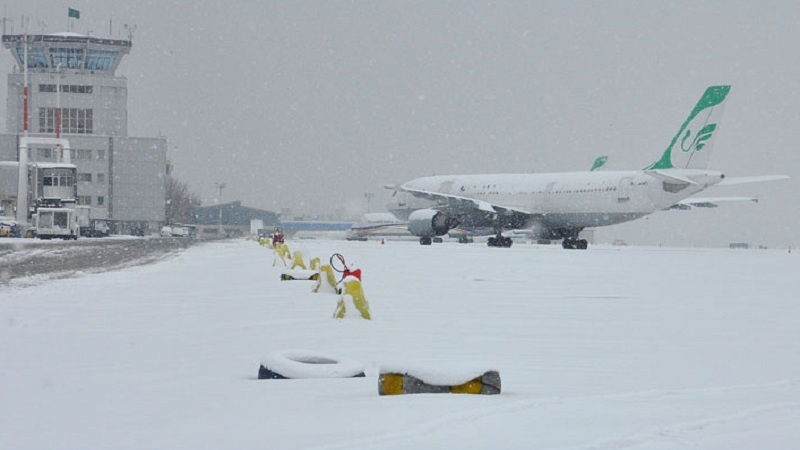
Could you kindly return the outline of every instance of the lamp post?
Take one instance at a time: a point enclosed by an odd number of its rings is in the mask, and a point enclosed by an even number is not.
[[[376,195],[373,193],[366,192],[368,193],[364,193],[364,196],[367,200],[367,213],[371,212],[370,210],[370,206],[371,198],[372,198]]]
[[[222,207],[221,202],[223,189],[227,186],[225,182],[216,182],[215,185],[219,192],[218,198],[217,200],[219,212],[218,219],[218,233],[220,236],[223,232],[222,227]]]

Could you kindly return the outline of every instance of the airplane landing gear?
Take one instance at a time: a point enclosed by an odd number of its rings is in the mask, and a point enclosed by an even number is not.
[[[429,237],[421,237],[420,240],[420,244],[423,245],[431,245],[432,241],[433,240]]]
[[[490,247],[499,247],[510,248],[513,242],[511,238],[506,237],[499,235],[495,237],[489,237],[486,244]]]
[[[563,239],[562,244],[563,249],[588,249],[588,241],[585,239],[579,239],[575,237],[568,237]]]

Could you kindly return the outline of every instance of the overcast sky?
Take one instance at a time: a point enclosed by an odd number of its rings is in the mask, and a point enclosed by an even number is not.
[[[648,2],[326,1],[72,1],[6,0],[6,13],[18,33],[21,13],[31,17],[31,33],[65,31],[69,5],[82,13],[73,31],[107,37],[112,16],[115,37],[125,23],[136,24],[132,50],[117,72],[128,78],[129,130],[133,136],[166,136],[177,174],[210,205],[218,200],[215,182],[227,182],[221,201],[241,200],[246,206],[356,218],[367,209],[365,193],[374,193],[372,211],[382,210],[391,195],[381,187],[430,174],[588,170],[597,155],[609,155],[608,170],[641,168],[658,159],[707,85],[733,84],[709,166],[732,175],[791,174],[791,181],[715,190],[708,195],[757,195],[760,204],[727,205],[712,211],[658,213],[649,219],[603,231],[634,242],[667,243],[694,233],[696,240],[737,240],[774,245],[798,244],[800,173],[800,2]],[[14,63],[8,51],[0,60],[0,72],[10,72]],[[0,97],[6,98],[6,84],[0,84]]]

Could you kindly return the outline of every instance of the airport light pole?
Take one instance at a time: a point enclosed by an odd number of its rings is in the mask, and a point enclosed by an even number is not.
[[[219,194],[217,200],[219,212],[218,219],[218,234],[223,234],[222,227],[222,206],[221,202],[222,198],[222,191],[226,186],[226,182],[216,182],[215,185],[218,190],[219,190]]]

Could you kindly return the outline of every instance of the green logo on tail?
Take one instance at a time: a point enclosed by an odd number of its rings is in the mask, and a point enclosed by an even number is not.
[[[697,135],[688,147],[685,145],[686,141],[690,138],[691,130],[686,130],[684,137],[681,142],[681,148],[683,152],[688,152],[692,150],[699,151],[705,146],[705,142],[712,137],[712,133],[716,128],[716,124],[709,124],[702,129]]]
[[[722,110],[721,106],[730,91],[730,85],[712,86],[707,89],[697,104],[681,127],[660,159],[646,168],[645,170],[680,168],[705,168],[707,161],[707,157],[692,157],[695,153],[699,152],[709,145],[717,128],[717,123],[721,115]],[[680,147],[681,152],[673,153],[675,147]]]

